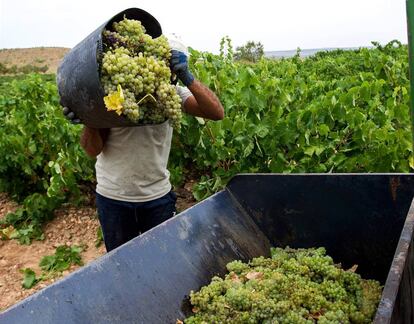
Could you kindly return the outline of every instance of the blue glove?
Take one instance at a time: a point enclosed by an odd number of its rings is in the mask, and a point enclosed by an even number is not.
[[[77,117],[73,111],[72,111],[67,107],[63,107],[62,111],[66,118],[68,120],[73,124],[80,124],[81,122],[81,120]]]
[[[171,56],[170,65],[171,70],[186,87],[190,86],[194,80],[194,77],[189,70],[187,56],[182,52],[176,50],[172,50],[171,52]]]

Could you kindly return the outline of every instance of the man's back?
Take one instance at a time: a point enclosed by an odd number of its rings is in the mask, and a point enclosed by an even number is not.
[[[141,126],[137,127],[113,128],[111,129],[103,151],[97,156],[96,168],[97,186],[96,191],[103,196],[113,199],[132,202],[141,202],[156,199],[168,193],[171,189],[167,167],[168,158],[170,150],[172,134],[173,130],[168,121],[161,124]]]

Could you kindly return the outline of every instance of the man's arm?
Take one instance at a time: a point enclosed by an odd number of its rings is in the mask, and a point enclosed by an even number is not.
[[[87,154],[87,155],[91,157],[95,157],[101,153],[109,134],[109,129],[100,129],[92,128],[85,126],[84,127],[81,137],[80,144]]]
[[[188,97],[184,104],[184,111],[189,114],[194,116],[201,117],[213,120],[220,120],[224,118],[224,109],[222,105],[216,95],[207,87],[197,80],[194,80],[187,88],[192,92],[193,96]]]
[[[81,146],[90,157],[95,157],[101,153],[109,134],[109,129],[102,129],[90,128],[85,125],[82,132],[80,142]],[[81,120],[67,107],[63,106],[62,111],[66,118],[73,124],[80,124]]]
[[[182,52],[172,49],[171,54],[170,66],[171,70],[186,87],[190,90],[193,96],[188,97],[184,104],[184,110],[185,112],[195,116],[216,120],[220,120],[224,118],[224,110],[222,105],[216,95],[207,87],[200,82],[196,80],[189,70],[187,56]]]

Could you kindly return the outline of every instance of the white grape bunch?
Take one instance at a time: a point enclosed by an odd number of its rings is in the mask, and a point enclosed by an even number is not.
[[[104,50],[101,67],[101,81],[105,94],[104,100],[107,110],[115,111],[119,115],[124,115],[137,124],[151,124],[162,123],[168,119],[174,128],[179,129],[181,118],[181,99],[177,92],[176,87],[171,84],[171,72],[169,66],[169,62],[171,54],[168,40],[164,35],[154,38],[147,34],[140,21],[125,18],[121,21],[114,22],[111,30],[104,30],[103,35]]]
[[[191,291],[190,300],[194,314],[183,321],[187,324],[212,323],[320,323],[372,323],[379,302],[381,298],[382,288],[378,281],[363,279],[359,274],[355,273],[355,266],[348,270],[344,270],[327,255],[324,248],[295,249],[287,248],[271,248],[271,258],[260,257],[254,258],[248,262],[244,262],[237,260],[227,264],[228,273],[223,278],[217,276],[213,277],[210,284],[201,288],[198,292]]]

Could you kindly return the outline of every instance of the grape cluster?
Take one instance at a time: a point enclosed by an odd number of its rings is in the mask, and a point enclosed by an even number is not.
[[[193,306],[193,315],[185,320],[186,324],[205,323],[310,323],[330,324],[337,323],[371,323],[380,299],[382,289],[378,281],[370,280],[364,280],[351,269],[346,271],[334,263],[331,257],[327,256],[324,248],[300,249],[291,249],[271,248],[271,258],[257,257],[246,263],[235,261],[231,262],[227,265],[228,273],[224,278],[214,277],[209,285],[201,288],[199,292],[190,292],[190,300]]]
[[[104,52],[101,65],[101,80],[105,93],[105,104],[107,109],[116,111],[120,115],[124,115],[137,124],[150,124],[161,123],[168,119],[174,128],[179,129],[181,118],[181,99],[176,90],[175,86],[171,84],[171,72],[169,66],[169,62],[171,54],[168,39],[162,35],[156,39],[147,34],[140,21],[125,18],[121,21],[114,22],[111,30],[107,29],[103,31]]]

